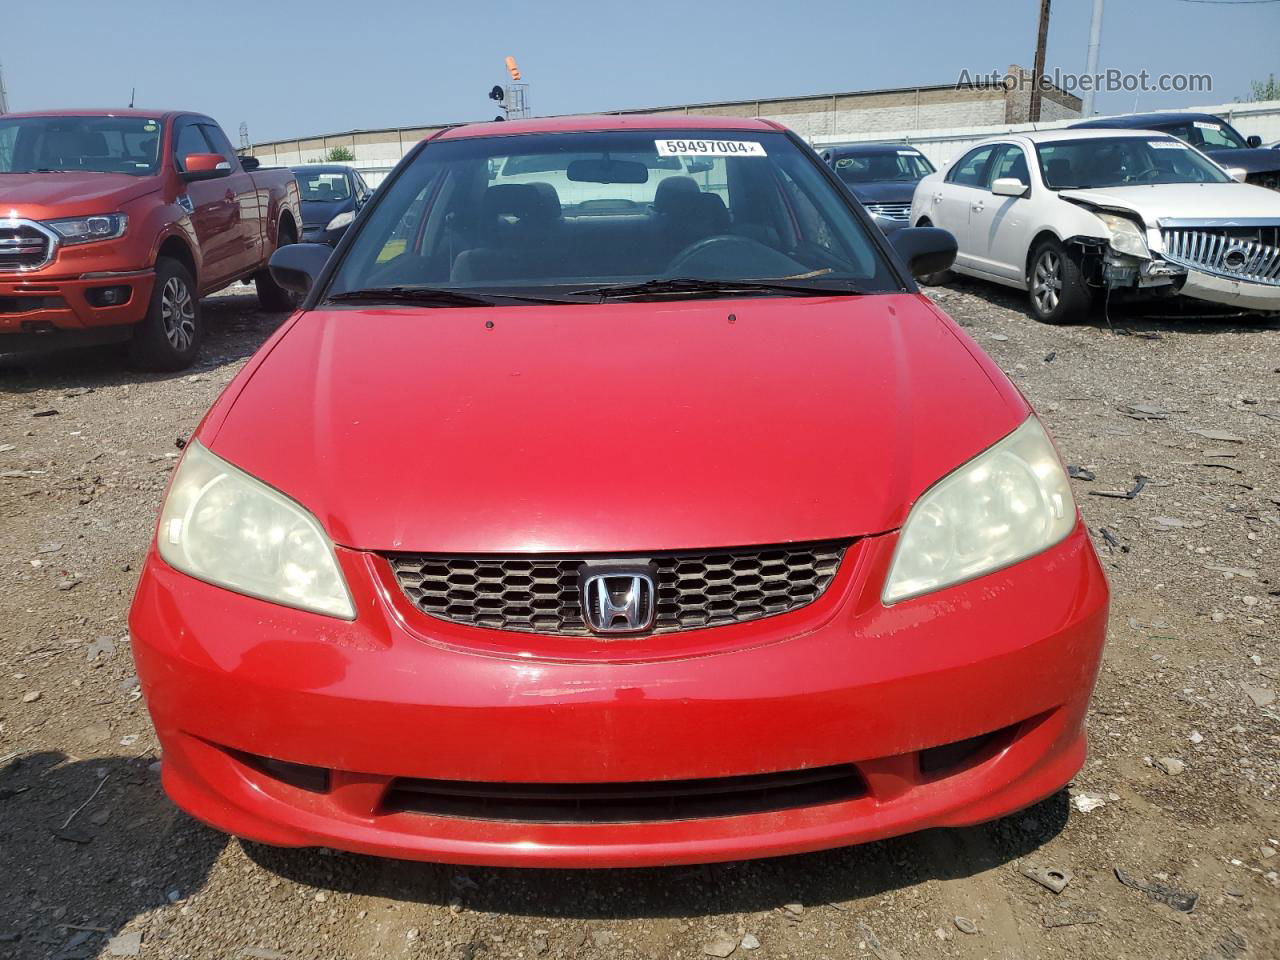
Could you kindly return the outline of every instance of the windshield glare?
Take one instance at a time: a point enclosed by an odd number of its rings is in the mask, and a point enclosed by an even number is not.
[[[311,172],[295,169],[295,178],[299,186],[301,200],[326,202],[348,200],[351,195],[346,174],[339,172]]]
[[[387,185],[335,273],[328,294],[392,286],[537,290],[572,285],[566,289],[676,277],[719,280],[783,279],[872,290],[897,289],[898,281],[859,220],[823,173],[818,161],[781,134],[715,131],[718,140],[702,139],[702,131],[656,131],[540,134],[467,138],[430,143]]]
[[[1040,166],[1046,186],[1052,189],[1108,187],[1150,184],[1204,183],[1231,182],[1229,177],[1217,166],[1177,139],[1145,136],[1043,142],[1037,145]]]
[[[882,152],[860,155],[837,155],[834,166],[838,176],[845,182],[851,184],[863,184],[885,182],[915,182],[935,171],[928,161],[916,151],[904,149],[896,152]]]
[[[25,173],[47,171],[83,171],[144,176],[154,174],[158,168],[160,143],[162,128],[159,120],[133,117],[69,117],[63,116],[7,118],[0,116],[0,173]]]

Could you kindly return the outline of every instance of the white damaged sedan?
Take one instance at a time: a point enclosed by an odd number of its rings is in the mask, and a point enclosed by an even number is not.
[[[1280,311],[1280,192],[1236,182],[1211,160],[1179,139],[1153,131],[1068,129],[995,137],[972,148],[948,167],[921,180],[914,194],[910,219],[912,225],[941,227],[955,234],[959,246],[954,271],[1029,291],[1032,313],[1043,323],[1068,323],[1087,314],[1096,294],[1118,299],[1177,296],[1263,312]]]

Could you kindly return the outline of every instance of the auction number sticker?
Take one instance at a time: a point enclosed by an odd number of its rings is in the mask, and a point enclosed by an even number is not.
[[[1198,121],[1194,121],[1193,126],[1200,129],[1217,130],[1221,130],[1221,125],[1217,123]]]
[[[1160,140],[1158,141],[1149,141],[1148,143],[1151,148],[1158,149],[1176,149],[1183,150],[1188,149],[1187,145],[1181,141],[1175,140]]]
[[[912,157],[921,156],[920,152],[913,150],[898,150],[896,155],[903,156]]]
[[[694,140],[675,139],[671,140],[655,140],[658,156],[681,156],[762,157],[767,155],[762,144],[754,141],[736,140],[710,140],[700,139]]]

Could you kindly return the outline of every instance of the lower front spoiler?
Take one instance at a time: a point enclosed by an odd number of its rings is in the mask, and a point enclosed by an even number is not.
[[[714,862],[796,854],[878,840],[928,828],[967,826],[1004,816],[1036,803],[1063,787],[1083,764],[1086,748],[1083,721],[1088,693],[1074,702],[1016,725],[950,774],[922,774],[920,753],[857,762],[865,787],[861,795],[848,800],[740,816],[664,821],[592,823],[514,822],[385,810],[382,805],[392,778],[330,770],[324,789],[285,782],[242,755],[186,734],[164,738],[163,782],[175,803],[211,826],[249,840],[285,847],[326,847],[379,856],[469,865],[578,868],[655,866]]]

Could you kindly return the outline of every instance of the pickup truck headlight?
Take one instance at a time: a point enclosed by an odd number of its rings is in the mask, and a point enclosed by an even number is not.
[[[1105,224],[1110,232],[1110,247],[1117,252],[1144,259],[1150,259],[1150,254],[1142,228],[1132,220],[1122,215],[1102,212],[1094,214]]]
[[[162,508],[157,539],[159,553],[171,566],[196,578],[233,591],[288,606],[351,620],[355,617],[354,607],[331,543],[316,519],[296,502],[209,452],[196,440],[187,447]]]
[[[913,506],[901,533],[881,597],[886,605],[980,576],[1030,557],[1065,539],[1076,523],[1075,506],[1067,476],[1054,446],[1034,414],[1012,433],[935,484]]]
[[[335,230],[347,226],[352,223],[355,215],[355,211],[347,211],[335,215],[328,223],[325,230]]]
[[[128,216],[124,214],[110,214],[45,221],[44,225],[55,231],[63,244],[75,244],[93,241],[118,238],[126,232],[128,224]]]

